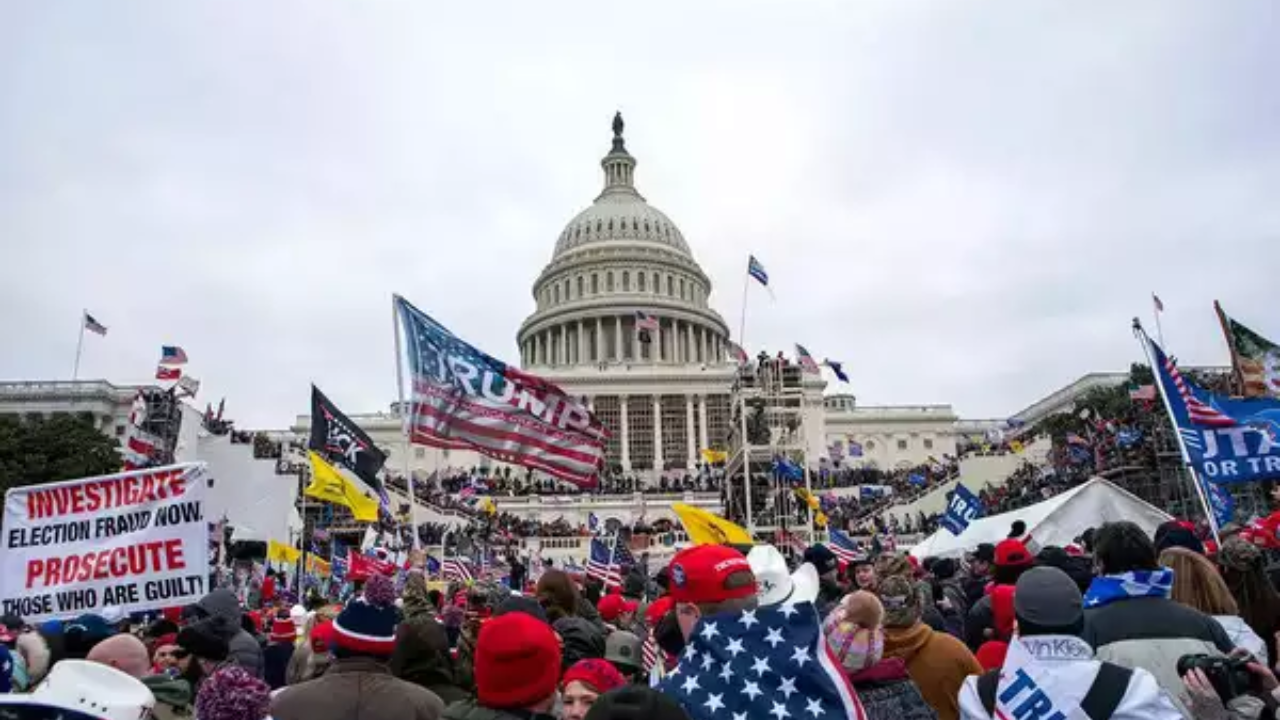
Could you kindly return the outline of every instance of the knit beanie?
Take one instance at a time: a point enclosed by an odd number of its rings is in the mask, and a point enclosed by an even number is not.
[[[484,707],[497,710],[522,709],[546,700],[555,693],[560,678],[561,656],[559,642],[549,625],[521,612],[513,612],[492,619],[482,625],[473,655],[475,681],[479,703]]]
[[[599,696],[586,715],[585,720],[690,720],[690,716],[674,697],[642,685],[629,685]]]
[[[884,633],[881,627],[865,628],[851,622],[836,620],[835,617],[841,610],[835,610],[823,625],[828,645],[847,673],[852,674],[873,666],[882,659],[884,646]]]
[[[398,612],[394,606],[395,594],[392,582],[384,576],[374,575],[365,585],[363,598],[350,601],[333,622],[331,643],[333,654],[338,657],[349,656],[366,656],[378,658],[390,658],[395,648],[395,631],[398,620]]]
[[[1240,572],[1247,572],[1254,568],[1262,568],[1264,561],[1262,552],[1258,547],[1239,537],[1231,537],[1223,541],[1217,559],[1222,566]]]
[[[493,618],[515,612],[525,613],[544,623],[548,622],[546,611],[542,607],[534,598],[522,595],[512,595],[497,606],[493,613]]]
[[[996,639],[1006,641],[1012,637],[1015,619],[1014,603],[1015,595],[1015,586],[998,585],[991,588],[990,595],[993,621]]]
[[[270,688],[265,682],[254,677],[238,666],[227,666],[216,671],[201,683],[196,700],[196,716],[203,720],[261,720],[267,717],[270,709]]]
[[[920,598],[911,581],[899,574],[883,579],[879,586],[880,599],[885,611],[885,627],[900,628],[910,627],[920,620],[922,613],[922,607]]]
[[[882,626],[884,611],[879,599],[871,593],[860,591],[845,597],[827,617],[822,625],[828,644],[836,658],[849,673],[855,673],[878,663],[883,655],[884,636]]]
[[[1153,540],[1157,554],[1170,547],[1182,547],[1202,555],[1206,552],[1203,544],[1194,532],[1194,526],[1174,520],[1164,522],[1156,529]]]
[[[566,687],[572,682],[578,681],[585,684],[599,695],[627,684],[626,678],[610,663],[604,659],[590,658],[577,662],[566,671],[561,682],[562,686]]]
[[[197,658],[219,662],[225,660],[229,653],[229,646],[226,640],[209,632],[205,626],[197,625],[186,627],[180,630],[176,638],[176,644]]]
[[[1009,647],[1009,643],[1001,640],[989,640],[981,645],[974,656],[985,671],[1002,669]]]

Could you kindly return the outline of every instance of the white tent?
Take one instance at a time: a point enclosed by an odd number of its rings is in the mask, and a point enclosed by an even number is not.
[[[230,443],[230,436],[207,436],[198,438],[197,457],[208,465],[214,484],[207,495],[205,518],[214,522],[224,518],[233,529],[232,540],[247,540],[291,542],[294,534],[302,528],[302,521],[295,505],[298,493],[296,476],[284,476],[276,474],[274,460],[254,459],[251,445]]]
[[[1013,522],[1020,519],[1024,522],[1035,546],[1065,546],[1090,527],[1097,527],[1106,522],[1126,520],[1136,523],[1150,535],[1162,523],[1170,519],[1168,514],[1104,479],[1096,477],[1078,487],[1032,506],[973,521],[959,537],[946,530],[939,530],[911,549],[909,553],[916,558],[958,556],[982,543],[997,543],[1007,537]]]

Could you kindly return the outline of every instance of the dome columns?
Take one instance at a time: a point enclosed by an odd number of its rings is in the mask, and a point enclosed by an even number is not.
[[[725,342],[721,333],[703,323],[681,317],[657,316],[658,330],[650,333],[650,341],[644,344],[635,330],[634,316],[629,314],[598,314],[572,317],[540,327],[527,335],[521,340],[520,357],[526,367],[578,367],[620,363],[658,365],[716,365],[725,362]]]

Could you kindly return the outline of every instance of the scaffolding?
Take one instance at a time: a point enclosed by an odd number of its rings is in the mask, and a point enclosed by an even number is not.
[[[799,488],[812,490],[804,415],[806,400],[806,377],[802,368],[778,359],[763,359],[741,368],[731,391],[730,404],[732,419],[728,442],[724,500],[726,517],[748,529],[757,540],[783,546],[814,543],[814,511],[795,494]],[[776,471],[776,461],[781,458],[803,469],[803,484]]]

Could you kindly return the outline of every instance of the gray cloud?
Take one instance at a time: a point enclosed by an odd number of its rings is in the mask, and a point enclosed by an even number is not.
[[[1150,290],[1163,295],[1168,343],[1187,362],[1226,360],[1209,305],[1214,296],[1271,335],[1280,335],[1272,257],[1280,242],[1280,95],[1273,88],[1280,23],[1270,4],[1259,2],[991,3],[649,3],[641,9],[572,2],[458,8],[426,3],[164,3],[139,1],[106,5],[24,2],[0,8],[0,327],[12,351],[0,354],[0,378],[69,376],[79,309],[88,306],[112,331],[87,343],[83,375],[145,380],[160,342],[182,343],[212,400],[227,394],[230,412],[248,426],[280,427],[304,410],[311,379],[351,412],[383,408],[395,392],[389,294],[400,291],[474,344],[513,360],[515,328],[532,308],[529,290],[564,223],[595,196],[612,110],[623,108],[642,193],[679,223],[717,288],[712,301],[736,330],[746,253],[762,258],[775,281],[776,300],[752,291],[747,344],[789,348],[798,340],[818,355],[844,359],[863,402],[950,402],[969,417],[1007,414],[1088,371],[1121,368],[1139,357],[1127,320],[1150,314]]]

